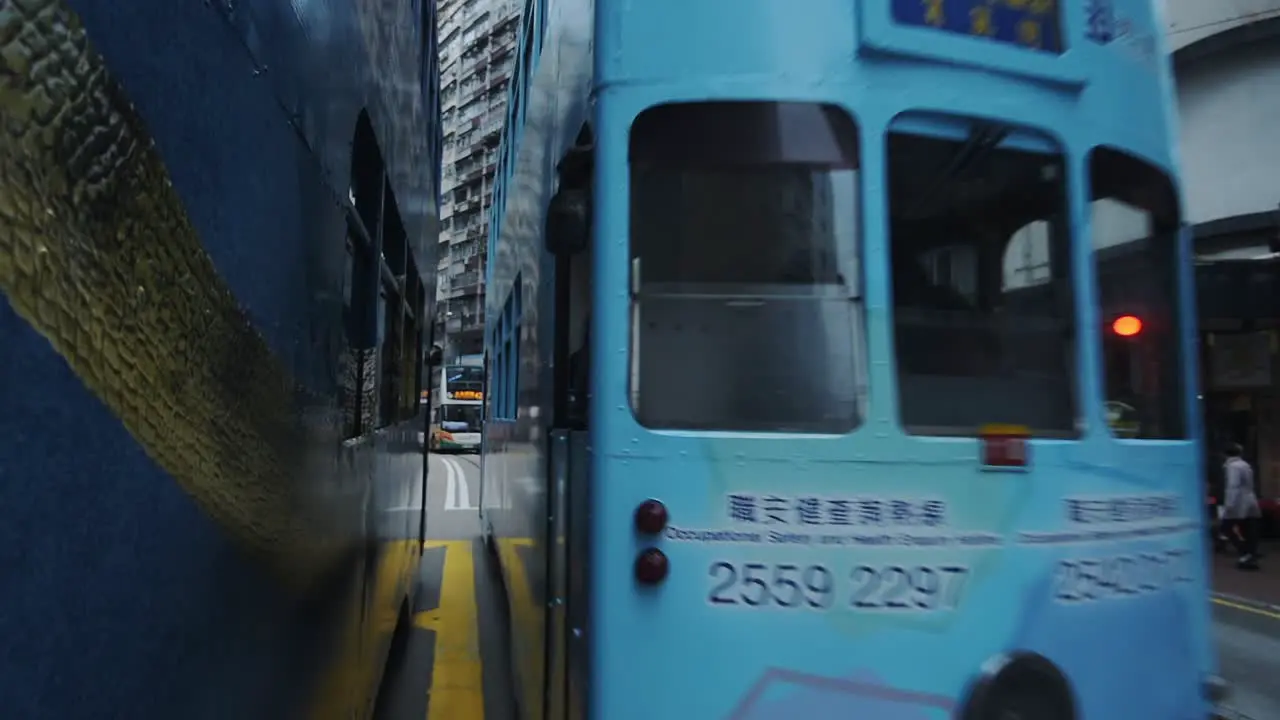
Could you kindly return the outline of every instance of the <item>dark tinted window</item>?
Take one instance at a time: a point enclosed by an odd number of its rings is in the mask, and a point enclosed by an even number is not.
[[[439,407],[439,422],[443,430],[455,432],[479,432],[481,428],[481,406],[471,405],[444,404]]]
[[[451,387],[456,385],[468,387],[472,384],[483,384],[484,372],[482,368],[473,366],[447,366],[445,370],[446,381]]]
[[[1186,438],[1188,433],[1184,392],[1183,355],[1180,342],[1178,230],[1180,226],[1178,202],[1172,182],[1159,170],[1129,155],[1106,148],[1095,148],[1090,155],[1092,238],[1099,298],[1104,397],[1108,422],[1116,436],[1149,439]]]
[[[910,115],[895,119],[888,140],[889,223],[894,313],[894,326],[900,417],[907,431],[919,434],[970,435],[987,422],[1027,425],[1036,435],[1071,436],[1077,428],[1073,288],[1070,257],[1070,228],[1063,154],[1048,137],[1010,128],[936,116]]]
[[[667,105],[648,109],[635,120],[630,139],[632,327],[631,400],[638,421],[649,428],[837,433],[849,431],[858,422],[865,384],[859,231],[857,130],[852,118],[836,107],[801,103],[724,102]]]

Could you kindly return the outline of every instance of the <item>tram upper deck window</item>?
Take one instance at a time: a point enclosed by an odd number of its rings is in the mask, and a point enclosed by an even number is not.
[[[865,397],[865,360],[859,236],[857,125],[838,107],[808,103],[712,102],[663,105],[648,109],[635,120],[630,136],[631,404],[639,423],[649,428],[721,431],[843,433],[859,422]]]
[[[1064,157],[1059,147],[1045,136],[1009,127],[933,115],[907,114],[895,120],[888,137],[888,193],[895,343],[900,417],[904,427],[914,434],[971,435],[986,423],[1008,423],[1026,426],[1037,436],[1070,437],[1077,435],[1075,332],[1068,200]]]
[[[1142,439],[1175,439],[1188,437],[1183,358],[1180,342],[1179,281],[1179,205],[1173,184],[1163,172],[1125,153],[1107,148],[1094,148],[1089,157],[1092,198],[1092,241],[1102,327],[1103,388],[1107,420],[1115,436]]]

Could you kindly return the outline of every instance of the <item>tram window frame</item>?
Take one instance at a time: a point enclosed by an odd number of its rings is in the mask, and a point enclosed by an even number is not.
[[[415,415],[419,412],[421,404],[421,395],[424,388],[424,374],[429,371],[424,365],[427,354],[427,346],[429,338],[429,324],[434,316],[428,309],[426,284],[422,280],[421,275],[417,269],[417,262],[412,262],[413,274],[417,290],[417,297],[414,305],[416,338],[414,350],[414,358],[415,378],[411,414]]]
[[[511,419],[518,419],[520,397],[523,323],[523,299],[522,276],[518,273],[513,282],[511,293],[512,311],[510,388],[508,414]]]
[[[490,379],[492,392],[487,395],[486,402],[491,408],[489,415],[494,420],[505,420],[503,410],[503,400],[505,393],[504,355],[502,347],[504,328],[504,320],[502,312],[499,312],[497,318],[490,331],[490,345],[494,348],[491,358]]]
[[[644,109],[632,122],[629,141],[630,372],[628,387],[631,411],[639,425],[653,430],[841,435],[852,432],[865,421],[868,391],[867,325],[864,298],[861,131],[853,114],[841,105],[809,102],[707,101],[661,104]]]
[[[416,410],[406,399],[406,388],[410,377],[408,364],[409,352],[406,346],[417,318],[411,310],[413,284],[409,277],[409,270],[416,267],[408,243],[408,237],[389,178],[383,174],[381,200],[376,229],[378,253],[378,333],[376,345],[379,351],[376,388],[378,411],[375,420],[376,428],[385,428],[412,417]]]
[[[531,85],[536,62],[539,56],[540,40],[538,29],[540,19],[537,15],[538,4],[531,0],[526,0],[525,6],[523,10],[523,53],[522,58],[524,70],[523,76],[526,93]],[[523,123],[524,116],[522,114],[518,122]]]
[[[346,268],[349,297],[344,292],[348,366],[344,369],[343,388],[351,396],[343,400],[345,433],[348,438],[360,437],[377,426],[377,366],[370,367],[378,342],[379,314],[378,293],[381,262],[377,247],[384,206],[383,195],[386,188],[385,165],[371,120],[366,110],[357,115],[353,137],[348,195],[346,242],[350,261]]]
[[[1068,154],[1065,142],[1042,129],[998,124],[960,115],[909,111],[894,118],[885,136],[886,201],[897,412],[901,427],[911,435],[969,437],[991,422],[1026,426],[1034,437],[1078,439],[1082,429],[1079,389],[1078,328]],[[1010,252],[1042,247],[1047,272],[1021,277],[1010,270]],[[930,277],[927,255],[948,247],[971,249],[970,258],[949,264],[948,278]],[[957,279],[966,265],[970,280],[964,288]]]
[[[420,376],[422,348],[421,320],[423,316],[422,299],[422,283],[411,251],[407,251],[405,276],[404,280],[406,301],[402,324],[401,340],[400,376],[402,380],[400,390],[400,419],[407,419],[413,416],[417,410]]]
[[[364,359],[371,354],[374,343],[370,322],[370,314],[377,311],[373,299],[375,284],[371,281],[374,270],[374,253],[365,237],[349,229],[345,236],[345,251],[346,261],[343,280],[343,328],[346,344],[345,352],[346,360],[340,369],[344,376],[338,384],[345,396],[342,401],[344,413],[344,437],[353,438],[362,435],[365,428],[366,400],[364,390],[366,370]]]
[[[1185,390],[1188,360],[1183,343],[1186,319],[1181,300],[1182,278],[1181,208],[1176,187],[1170,176],[1146,160],[1118,148],[1102,145],[1091,149],[1085,162],[1089,173],[1090,227],[1090,252],[1095,281],[1095,298],[1101,326],[1098,330],[1099,384],[1106,415],[1108,433],[1128,441],[1185,440],[1191,438],[1191,412]],[[1121,238],[1138,230],[1125,231],[1120,213],[1129,213],[1132,220],[1142,224],[1142,236],[1102,243],[1102,202],[1109,202]],[[1134,336],[1120,337],[1112,325],[1117,318],[1127,315],[1137,317],[1142,325]],[[1146,376],[1145,388],[1134,388],[1142,364],[1159,368]],[[1103,267],[1107,262],[1123,262],[1120,282],[1113,282],[1118,274]]]
[[[381,245],[382,257],[388,268],[392,278],[403,278],[406,274],[409,251],[407,240],[407,233],[398,210],[398,203],[388,178],[384,194],[384,206],[381,218]]]
[[[379,412],[378,428],[383,428],[394,424],[398,419],[398,395],[396,388],[399,344],[394,336],[399,334],[399,309],[400,299],[394,287],[384,281],[380,289],[380,311],[379,354],[378,362],[379,370],[378,394]]]
[[[522,282],[521,276],[517,274],[507,295],[497,324],[493,332],[494,360],[493,379],[496,386],[495,390],[492,416],[494,420],[512,421],[517,420],[520,378],[521,340],[523,313]]]

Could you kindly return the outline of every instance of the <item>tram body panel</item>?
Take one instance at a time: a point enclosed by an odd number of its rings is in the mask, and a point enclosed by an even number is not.
[[[432,126],[425,126],[426,99],[392,90],[402,82],[424,83],[416,5],[362,9],[338,3],[282,15],[279,6],[50,1],[0,17],[10,72],[0,84],[0,111],[12,131],[0,144],[0,193],[11,202],[0,214],[0,342],[6,362],[0,383],[6,437],[22,439],[0,450],[0,524],[15,554],[1,564],[0,630],[12,649],[0,670],[0,699],[16,716],[70,718],[123,712],[135,717],[360,717],[371,709],[394,624],[412,591],[422,532],[422,514],[382,512],[423,489],[422,418],[405,415],[359,441],[344,440],[341,388],[348,343],[342,319],[352,138],[362,109],[368,108],[419,266],[434,268],[435,190],[430,174]],[[16,135],[31,97],[72,111],[41,116],[41,131]],[[393,56],[365,54],[372,33],[390,26],[408,29],[382,40]],[[14,211],[42,207],[46,218],[30,224]],[[29,92],[54,77],[66,94]],[[75,143],[50,154],[49,137]]]
[[[1063,505],[1037,498],[1028,485],[1060,473],[1073,477],[1073,492],[1104,497],[1116,493],[1115,483],[1089,474],[1052,448],[1034,447],[1036,467],[1031,477],[1013,473],[990,476],[967,462],[920,462],[896,464],[890,473],[882,462],[797,462],[791,452],[763,459],[756,444],[722,440],[686,453],[700,459],[671,467],[629,452],[625,469],[609,476],[619,487],[644,487],[629,494],[594,485],[598,498],[633,508],[650,497],[662,499],[673,519],[661,540],[610,537],[594,546],[593,586],[596,713],[627,715],[627,698],[647,681],[671,690],[647,698],[647,707],[702,716],[760,718],[868,713],[877,717],[946,718],[962,703],[978,667],[1014,648],[1035,651],[1054,661],[1073,682],[1082,717],[1204,717],[1202,660],[1191,633],[1169,630],[1202,623],[1203,573],[1196,561],[1200,536],[1191,529],[1170,539],[1041,547],[1030,543],[1005,547],[997,540],[1029,527],[1059,528]],[[918,502],[920,497],[948,498],[950,533],[862,526],[770,526],[729,520],[731,502],[744,499],[820,500],[824,514],[835,501],[880,501],[886,515],[895,501]],[[634,589],[632,565],[638,552],[656,545],[670,558],[670,576],[657,591]],[[596,525],[597,538],[624,521],[622,510]],[[959,498],[949,489],[959,482],[981,487]],[[1095,568],[1092,580],[1078,574],[1083,562]],[[1129,669],[1122,683],[1114,677],[1117,665]],[[1155,692],[1129,693],[1137,685]]]
[[[486,284],[487,354],[480,510],[483,530],[492,542],[507,593],[510,618],[513,675],[523,718],[543,718],[542,699],[546,684],[562,678],[547,673],[544,645],[564,640],[546,629],[546,605],[554,589],[548,579],[548,551],[567,545],[547,539],[553,488],[549,479],[555,471],[550,455],[554,336],[558,320],[554,314],[555,263],[545,252],[543,242],[547,202],[556,189],[556,165],[590,117],[592,1],[571,0],[545,4],[546,37],[531,40],[543,46],[526,95],[518,102],[510,99],[499,172],[507,188],[493,197]],[[509,365],[498,359],[498,349],[518,335],[520,361]],[[530,39],[527,35],[518,48],[518,57]],[[512,81],[513,94],[520,74],[518,70]],[[525,121],[512,124],[511,113]],[[579,340],[583,323],[578,317]],[[518,126],[518,143],[512,136]]]

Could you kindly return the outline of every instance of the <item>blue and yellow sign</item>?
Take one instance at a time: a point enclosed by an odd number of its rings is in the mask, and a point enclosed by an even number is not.
[[[1064,52],[1059,0],[892,0],[893,21],[901,25],[934,28],[941,31],[986,39],[994,42],[1057,54]]]

